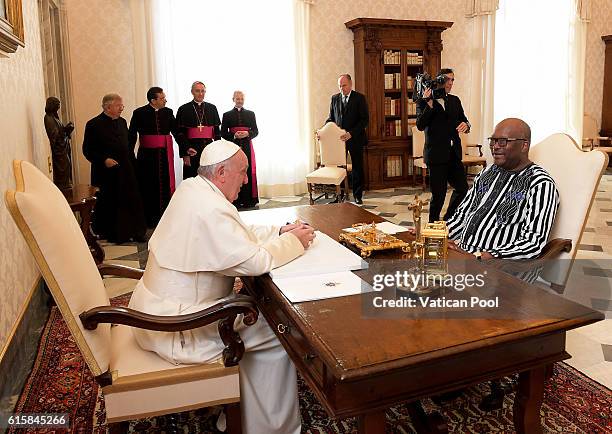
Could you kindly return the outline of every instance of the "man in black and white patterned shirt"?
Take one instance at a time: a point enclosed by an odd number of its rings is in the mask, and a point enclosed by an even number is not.
[[[531,137],[530,127],[522,120],[509,117],[498,124],[489,140],[489,145],[494,158],[494,164],[481,172],[476,178],[473,185],[453,216],[447,222],[449,233],[449,248],[478,255],[484,260],[493,258],[528,259],[537,257],[547,242],[555,217],[559,203],[559,195],[553,179],[543,168],[530,161],[528,157]]]

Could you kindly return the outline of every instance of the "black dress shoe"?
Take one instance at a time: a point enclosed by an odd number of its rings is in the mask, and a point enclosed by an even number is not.
[[[355,201],[355,203],[359,205],[363,204],[363,200],[360,198],[356,198]]]

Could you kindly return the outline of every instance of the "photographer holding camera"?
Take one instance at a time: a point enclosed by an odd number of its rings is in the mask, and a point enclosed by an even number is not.
[[[424,160],[430,172],[430,184],[432,195],[429,216],[429,222],[440,221],[440,214],[446,195],[447,183],[454,188],[444,220],[448,220],[453,214],[467,193],[468,187],[466,174],[462,161],[462,149],[459,134],[469,132],[470,125],[464,113],[460,99],[456,96],[450,94],[454,81],[453,69],[440,69],[437,77],[432,80],[423,79],[422,92],[418,99],[416,125],[419,130],[425,132]]]

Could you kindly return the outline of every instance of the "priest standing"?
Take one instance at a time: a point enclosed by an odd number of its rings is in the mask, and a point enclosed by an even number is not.
[[[131,239],[141,242],[145,240],[146,226],[135,168],[135,154],[129,144],[127,122],[121,116],[124,107],[122,97],[116,94],[104,95],[102,102],[103,112],[87,122],[84,133],[83,154],[91,163],[91,184],[99,188],[93,219],[93,227],[96,234],[113,243],[120,244]]]
[[[246,155],[232,142],[221,140],[209,144],[202,154],[198,176],[181,182],[149,242],[149,255],[144,277],[138,282],[130,301],[130,307],[150,314],[163,315],[179,315],[197,312],[221,301],[234,299],[233,285],[236,276],[259,276],[300,256],[316,236],[309,225],[262,226],[245,224],[232,203],[237,197],[241,186],[246,183],[248,164]],[[264,318],[260,316],[256,324],[245,328],[240,317],[234,324],[245,346],[245,352],[240,362],[240,384],[243,433],[252,434],[299,434],[301,430],[295,367]],[[155,352],[173,364],[190,364],[212,362],[220,357],[224,347],[215,324],[188,331],[173,333],[133,329],[136,340],[143,349]]]
[[[201,81],[197,81],[192,84],[191,91],[193,96],[193,100],[179,107],[176,118],[177,126],[177,140],[179,147],[179,153],[183,160],[183,179],[185,179],[196,176],[201,154],[204,147],[213,141],[220,139],[220,121],[217,109],[214,105],[204,101],[206,91],[206,87]]]
[[[153,87],[148,90],[147,95],[148,104],[134,110],[129,127],[129,143],[133,150],[139,135],[139,144],[137,156],[137,171],[147,225],[151,228],[155,227],[168,204],[171,196],[175,189],[174,156],[172,134],[175,134],[175,120],[172,109],[166,107],[166,97],[162,88],[158,87]]]
[[[221,134],[224,139],[234,142],[241,148],[248,158],[249,169],[247,173],[248,179],[248,183],[243,185],[237,198],[234,204],[237,208],[251,208],[256,206],[258,202],[258,194],[255,153],[252,141],[258,134],[256,119],[254,112],[243,108],[244,102],[244,93],[238,90],[234,92],[232,99],[235,105],[233,109],[223,114],[221,129]]]

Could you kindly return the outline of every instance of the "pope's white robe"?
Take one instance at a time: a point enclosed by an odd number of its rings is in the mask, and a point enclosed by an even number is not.
[[[303,245],[293,234],[278,235],[280,227],[247,226],[241,219],[236,209],[213,183],[203,177],[197,176],[183,181],[176,191],[149,242],[149,255],[144,275],[137,285],[130,302],[130,308],[157,315],[177,315],[200,311],[223,300],[234,298],[233,285],[235,276],[258,276],[286,263],[303,253]],[[242,424],[244,433],[288,434],[301,432],[295,367],[262,316],[253,326],[244,327],[241,314],[236,321],[236,327],[245,345],[246,351],[240,363],[240,377]],[[219,358],[224,347],[215,324],[193,330],[174,333],[133,329],[136,340],[144,349],[153,351],[172,363],[181,364],[205,363]]]

